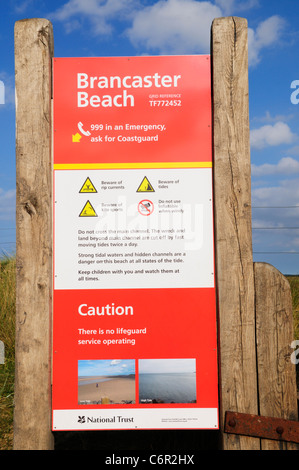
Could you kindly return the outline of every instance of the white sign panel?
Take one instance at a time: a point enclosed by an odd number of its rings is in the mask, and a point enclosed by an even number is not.
[[[113,288],[141,288],[186,287],[212,287],[214,282],[213,269],[212,198],[211,189],[211,169],[150,169],[146,170],[112,170],[60,171],[55,173],[55,236],[56,240],[55,253],[55,289],[108,289],[113,284]]]

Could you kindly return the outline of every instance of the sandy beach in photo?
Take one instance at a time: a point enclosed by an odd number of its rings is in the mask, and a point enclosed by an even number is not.
[[[107,377],[103,376],[95,377],[89,377],[79,378],[78,383],[78,402],[79,404],[83,402],[86,404],[91,403],[105,404],[114,403],[120,404],[126,402],[130,402],[135,403],[135,378],[134,374],[129,376],[113,376]]]

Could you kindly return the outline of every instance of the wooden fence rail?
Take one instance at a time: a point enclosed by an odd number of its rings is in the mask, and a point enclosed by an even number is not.
[[[254,263],[255,286],[257,362],[259,415],[298,421],[296,376],[295,367],[291,360],[292,351],[291,346],[294,336],[292,302],[290,286],[286,278],[271,265],[264,263]],[[298,445],[281,441],[261,439],[261,450],[299,450]]]

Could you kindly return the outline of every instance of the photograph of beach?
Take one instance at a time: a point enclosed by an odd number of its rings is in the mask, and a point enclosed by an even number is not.
[[[145,359],[138,362],[139,396],[139,404],[145,404],[174,403],[196,403],[196,359]]]
[[[78,360],[78,405],[98,404],[102,405],[109,404],[131,404],[135,403],[135,360]]]

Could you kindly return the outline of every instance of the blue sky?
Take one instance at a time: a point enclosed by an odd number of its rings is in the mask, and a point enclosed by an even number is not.
[[[41,17],[50,19],[54,25],[55,57],[98,56],[122,56],[172,54],[209,54],[210,29],[213,18],[223,16],[240,16],[248,19],[249,59],[249,93],[251,140],[253,224],[253,242],[254,260],[268,262],[285,274],[299,274],[299,214],[299,192],[299,104],[291,103],[291,83],[299,78],[299,4],[294,0],[213,0],[207,1],[185,0],[0,0],[0,80],[5,84],[5,104],[0,104],[0,252],[9,252],[15,249],[15,124],[14,101],[14,24],[18,19]]]
[[[135,360],[119,360],[116,359],[112,360],[82,360],[78,361],[78,377],[103,376],[111,376],[126,375],[135,374]]]

